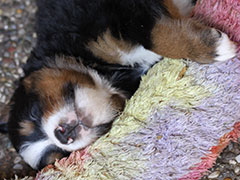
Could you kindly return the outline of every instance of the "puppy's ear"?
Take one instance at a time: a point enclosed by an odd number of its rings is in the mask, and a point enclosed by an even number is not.
[[[7,106],[6,104],[5,107],[1,110],[0,115],[0,133],[7,133],[8,131],[8,125],[7,125],[9,117],[10,109],[10,102]]]

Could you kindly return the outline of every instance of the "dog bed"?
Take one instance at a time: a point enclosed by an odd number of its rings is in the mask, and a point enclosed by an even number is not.
[[[38,173],[36,179],[54,179],[58,180],[75,179],[84,180],[109,179],[130,180],[128,179],[189,180],[196,180],[200,178],[212,167],[220,153],[228,145],[230,141],[237,141],[240,135],[240,60],[237,58],[224,62],[220,62],[209,65],[200,65],[190,61],[168,59],[166,58],[154,66],[142,80],[140,87],[132,98],[128,101],[125,109],[121,116],[114,122],[113,127],[109,133],[99,139],[92,145],[82,150],[74,152],[67,158],[57,160],[55,164],[48,166]],[[229,34],[236,42],[240,42],[240,28],[239,24],[240,14],[240,0],[206,0],[204,1],[198,1],[194,13],[195,17],[200,18],[209,24]]]

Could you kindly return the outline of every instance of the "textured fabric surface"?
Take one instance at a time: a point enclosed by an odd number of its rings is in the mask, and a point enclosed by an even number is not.
[[[200,65],[196,63],[177,60],[165,59],[153,67],[143,79],[139,89],[133,97],[128,103],[126,108],[122,115],[115,122],[111,131],[91,146],[81,151],[72,153],[70,158],[57,161],[54,167],[50,166],[46,168],[38,175],[37,179],[160,179],[164,180],[187,179],[199,179],[215,161],[217,156],[230,140],[236,140],[239,135],[240,127],[237,122],[240,118],[240,99],[239,95],[240,91],[240,61],[236,59],[222,63],[218,63],[211,65]]]

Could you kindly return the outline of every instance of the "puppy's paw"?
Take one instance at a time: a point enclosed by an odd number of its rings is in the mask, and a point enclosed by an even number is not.
[[[216,57],[213,59],[216,61],[223,61],[228,60],[236,56],[236,53],[237,49],[235,45],[229,38],[226,34],[222,32],[218,32],[220,35],[220,37],[216,43]]]
[[[196,44],[194,44],[193,48],[188,48],[194,52],[190,55],[193,55],[190,59],[194,60],[200,63],[211,63],[219,61],[225,61],[230,59],[236,56],[237,49],[234,43],[229,38],[226,34],[220,31],[213,28],[203,27],[203,29],[200,29],[200,36],[198,36],[198,40]]]

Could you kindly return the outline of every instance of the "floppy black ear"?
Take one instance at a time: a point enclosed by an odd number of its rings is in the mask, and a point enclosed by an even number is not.
[[[0,133],[7,133],[8,131],[8,122],[10,110],[10,105],[5,105],[5,107],[1,110],[0,115]]]

